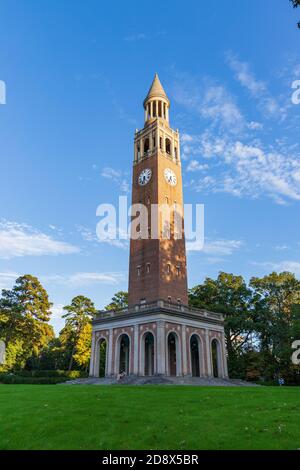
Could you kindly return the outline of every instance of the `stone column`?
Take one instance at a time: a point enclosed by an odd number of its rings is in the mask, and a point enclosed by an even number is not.
[[[144,113],[144,119],[146,123],[147,120],[147,105],[146,105]]]
[[[150,132],[149,135],[149,148],[150,152],[152,151],[153,147],[153,141],[152,132]]]
[[[169,109],[167,105],[166,107],[166,119],[168,123],[169,121]]]
[[[134,147],[134,161],[137,162],[138,158],[137,142],[135,142]]]
[[[159,152],[160,150],[160,139],[159,141],[160,136],[159,132],[159,128],[157,125],[156,134],[156,147]]]
[[[139,352],[139,327],[138,325],[134,325],[134,364],[133,371],[134,375],[138,375]]]
[[[153,118],[153,101],[151,101],[150,104],[150,117]]]
[[[208,377],[210,377],[212,376],[212,372],[211,355],[211,350],[209,338],[209,331],[207,328],[205,331],[206,353],[207,357],[207,373]]]
[[[143,138],[141,138],[140,141],[140,158],[143,158],[144,154],[144,147]]]
[[[225,338],[223,333],[222,336],[222,356],[223,370],[223,374],[225,378],[228,378],[228,371],[227,358],[226,351]]]
[[[165,323],[164,321],[160,321],[158,322],[157,323],[157,349],[156,353],[157,359],[157,374],[164,375],[166,375],[166,346]]]
[[[173,136],[171,140],[170,138],[170,155],[174,160],[174,140]]]
[[[162,150],[165,154],[166,150],[166,141],[165,143],[166,139],[165,134],[163,131],[162,138]]]
[[[96,340],[95,336],[95,332],[93,332],[92,335],[91,356],[90,359],[89,376],[93,377],[94,376],[95,362],[95,340]]]
[[[109,332],[108,342],[107,359],[107,369],[106,374],[107,376],[111,376],[113,373],[113,363],[112,359],[113,341],[113,329],[110,329]]]
[[[186,334],[186,325],[182,325],[182,357],[183,371],[183,376],[186,376],[187,374],[187,353]]]

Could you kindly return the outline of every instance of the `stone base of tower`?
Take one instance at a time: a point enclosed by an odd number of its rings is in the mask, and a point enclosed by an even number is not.
[[[90,368],[90,377],[96,377],[103,376],[107,377],[132,376],[142,377],[146,376],[179,377],[228,378],[223,319],[221,314],[170,303],[162,300],[153,303],[137,305],[127,309],[116,311],[104,311],[99,313],[93,322],[92,345]]]

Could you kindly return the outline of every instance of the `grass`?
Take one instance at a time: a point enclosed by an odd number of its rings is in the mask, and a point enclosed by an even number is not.
[[[300,449],[300,409],[299,388],[277,387],[240,388],[172,386],[96,386],[0,385],[0,449],[154,449],[198,449]]]

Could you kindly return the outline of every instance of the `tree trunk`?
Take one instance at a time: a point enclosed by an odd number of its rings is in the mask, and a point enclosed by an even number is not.
[[[70,360],[69,364],[68,371],[71,371],[72,370],[73,360],[73,356],[75,352],[75,344],[72,349]]]

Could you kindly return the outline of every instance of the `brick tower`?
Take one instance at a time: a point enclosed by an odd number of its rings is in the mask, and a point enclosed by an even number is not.
[[[224,320],[221,314],[188,306],[185,243],[183,228],[183,218],[174,217],[183,205],[179,134],[169,126],[169,100],[156,74],[152,84],[144,101],[145,123],[143,129],[135,132],[132,193],[133,213],[133,220],[130,244],[129,281],[129,305],[122,309],[100,311],[92,323],[92,340],[90,370],[90,376],[96,378],[105,376],[113,381],[127,380],[126,376],[131,376],[128,383],[148,383],[138,381],[147,376],[159,376],[162,384],[167,376],[176,382],[176,377],[181,377],[181,383],[189,383],[190,377],[223,379],[228,377],[224,328]],[[166,219],[157,209],[151,212],[152,206],[176,207],[175,212],[171,210],[171,217]],[[144,211],[143,219],[139,215]]]
[[[169,113],[170,103],[156,73],[149,91],[143,103],[145,112],[145,123],[143,129],[135,132],[132,192],[132,204],[143,204],[147,207],[149,216],[146,230],[147,238],[142,235],[140,239],[131,239],[130,246],[129,281],[129,306],[156,301],[160,299],[174,303],[188,305],[187,286],[185,240],[182,222],[181,236],[177,234],[178,225],[174,224],[174,212],[170,212],[170,224],[166,226],[161,212],[154,209],[153,205],[175,208],[182,208],[183,204],[179,133],[171,128],[169,124]],[[158,228],[153,232],[153,226]]]

